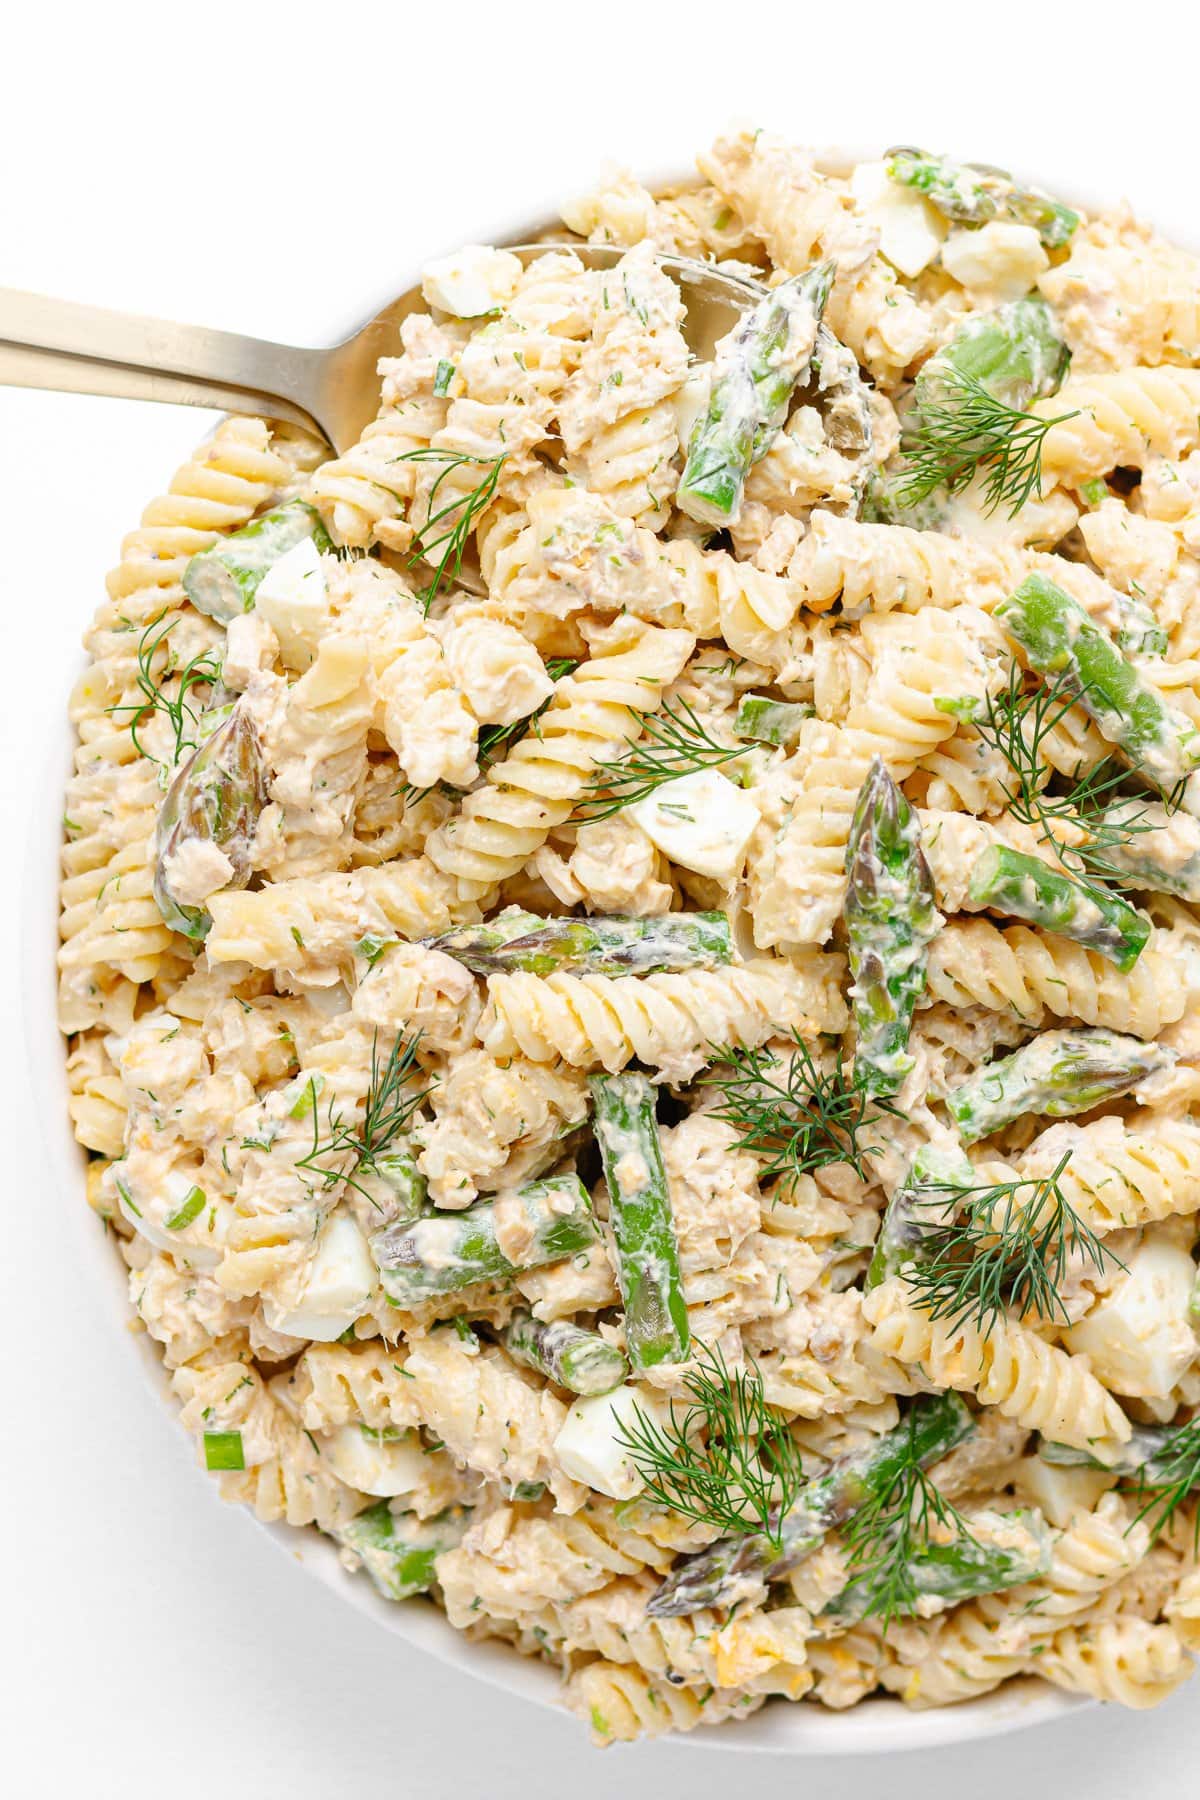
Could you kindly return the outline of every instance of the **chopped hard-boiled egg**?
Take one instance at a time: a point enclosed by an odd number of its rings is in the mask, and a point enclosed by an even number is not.
[[[376,1270],[365,1239],[350,1213],[338,1212],[325,1225],[296,1303],[285,1307],[264,1295],[263,1310],[268,1326],[276,1331],[321,1342],[333,1342],[365,1311],[377,1281]]]
[[[469,245],[452,255],[426,265],[421,291],[428,304],[458,318],[475,318],[497,311],[514,293],[522,272],[520,260],[510,253],[489,246]]]
[[[321,1453],[337,1477],[360,1492],[380,1497],[391,1497],[415,1492],[429,1475],[428,1458],[414,1432],[394,1440],[364,1427],[359,1422],[351,1422],[321,1436]]]
[[[717,770],[706,768],[665,783],[628,808],[628,814],[643,832],[671,861],[698,874],[723,882],[732,882],[740,870],[747,846],[760,818],[757,805],[746,790],[737,787]]]
[[[849,186],[860,213],[878,231],[880,252],[903,274],[910,277],[917,275],[935,259],[946,231],[945,222],[917,191],[891,180],[884,162],[868,162],[856,166]]]
[[[942,267],[965,287],[1000,303],[1019,299],[1029,292],[1049,264],[1049,260],[1034,227],[994,219],[978,229],[965,229],[952,232],[942,248]]]
[[[1115,1485],[1116,1477],[1099,1470],[1050,1464],[1037,1455],[1022,1458],[1012,1471],[1011,1483],[1019,1498],[1037,1507],[1055,1528],[1065,1528],[1079,1513],[1093,1510],[1103,1494]]]
[[[197,1267],[213,1267],[220,1261],[220,1251],[196,1240],[196,1232],[188,1229],[204,1218],[208,1199],[191,1174],[174,1170],[166,1174],[155,1196],[139,1195],[136,1200],[125,1176],[117,1176],[115,1182],[119,1209],[127,1221],[145,1241]]]
[[[653,1417],[656,1413],[655,1401],[646,1392],[626,1383],[604,1395],[578,1399],[570,1407],[566,1421],[555,1438],[555,1456],[564,1473],[617,1501],[631,1498],[642,1490],[644,1482],[621,1439],[621,1426],[628,1430],[636,1425],[638,1412]]]
[[[327,611],[327,588],[319,550],[311,537],[304,537],[272,565],[257,588],[255,607],[277,635],[283,662],[292,669],[307,669],[313,658],[312,647],[320,637]]]
[[[1100,1380],[1120,1394],[1146,1398],[1167,1396],[1197,1355],[1198,1343],[1189,1308],[1197,1270],[1191,1256],[1176,1243],[1150,1239],[1127,1258],[1127,1272],[1085,1317],[1063,1334],[1063,1341],[1072,1352],[1086,1354]]]

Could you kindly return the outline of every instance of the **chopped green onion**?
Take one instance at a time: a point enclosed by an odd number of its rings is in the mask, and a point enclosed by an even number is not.
[[[234,1429],[223,1431],[205,1431],[203,1435],[206,1470],[211,1472],[240,1471],[245,1469],[244,1453],[241,1430]]]
[[[195,1220],[206,1205],[206,1195],[203,1189],[194,1185],[190,1189],[178,1209],[165,1220],[166,1229],[174,1231],[182,1230]]]

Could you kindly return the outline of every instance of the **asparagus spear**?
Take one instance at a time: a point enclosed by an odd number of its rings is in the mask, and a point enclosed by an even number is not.
[[[924,1468],[947,1454],[975,1430],[973,1417],[957,1394],[918,1397],[902,1423],[871,1445],[834,1461],[825,1473],[807,1484],[796,1503],[781,1520],[775,1541],[762,1532],[727,1537],[677,1565],[647,1604],[648,1617],[678,1617],[710,1606],[731,1605],[759,1583],[780,1579],[812,1552],[830,1530],[843,1524],[873,1498],[887,1493],[914,1459]]]
[[[229,861],[230,874],[216,886],[244,888],[251,875],[251,844],[260,813],[267,800],[267,776],[255,727],[241,707],[235,705],[228,719],[209,736],[178,771],[162,802],[156,824],[153,893],[166,924],[192,939],[204,939],[212,921],[202,906],[180,902],[174,887],[189,858],[189,846],[209,846]]]
[[[1200,903],[1200,820],[1183,810],[1168,811],[1164,806],[1135,799],[1123,800],[1107,810],[1096,822],[1105,866],[1131,883],[1149,891],[1169,893],[1194,903]]]
[[[317,511],[306,503],[294,499],[268,511],[211,548],[190,558],[183,575],[184,592],[197,610],[224,624],[253,607],[258,587],[270,567],[304,538],[312,537],[321,553],[334,548]]]
[[[433,1296],[454,1292],[478,1282],[508,1278],[517,1272],[566,1259],[594,1242],[598,1236],[586,1190],[576,1175],[562,1175],[530,1183],[457,1213],[432,1214],[373,1233],[370,1243],[388,1300],[403,1307]]]
[[[814,708],[808,704],[777,701],[763,695],[746,694],[740,700],[734,724],[734,733],[738,738],[788,747],[797,740],[803,721],[813,715]]]
[[[946,1104],[963,1143],[972,1144],[1029,1113],[1064,1119],[1126,1093],[1146,1077],[1176,1061],[1173,1051],[1113,1031],[1078,1027],[1044,1032],[1009,1056],[980,1069],[946,1096]]]
[[[917,189],[944,216],[956,222],[980,226],[996,218],[1033,226],[1048,249],[1067,244],[1079,223],[1079,214],[1040,190],[1018,185],[1009,172],[986,165],[962,164],[908,146],[891,149],[887,158],[888,177],[901,185]]]
[[[922,850],[916,815],[878,757],[873,762],[858,797],[846,856],[847,882],[844,906],[856,1027],[855,1078],[870,1095],[893,1095],[914,1065],[907,1046],[915,1005],[925,985],[926,947],[941,922],[935,906],[932,875]]]
[[[431,1519],[421,1520],[413,1513],[394,1514],[384,1499],[333,1530],[331,1536],[358,1557],[373,1583],[385,1598],[400,1601],[428,1591],[436,1578],[436,1557],[454,1547],[462,1538],[469,1522],[469,1510],[456,1506]]]
[[[875,1245],[864,1286],[869,1291],[919,1258],[929,1225],[922,1220],[922,1210],[932,1195],[941,1198],[953,1187],[970,1188],[976,1183],[975,1170],[964,1154],[950,1145],[928,1143],[920,1147],[913,1158],[903,1182],[889,1201]]]
[[[1037,1509],[1019,1508],[1006,1512],[981,1511],[970,1519],[970,1535],[960,1535],[944,1543],[933,1539],[916,1544],[899,1577],[894,1567],[868,1571],[852,1580],[824,1609],[822,1615],[845,1625],[869,1615],[911,1616],[924,1600],[938,1600],[947,1605],[1012,1587],[1044,1573],[1050,1564],[1051,1534]]]
[[[543,918],[512,908],[483,924],[461,928],[426,941],[481,975],[517,971],[541,975],[567,971],[618,975],[701,967],[712,968],[731,961],[729,918],[721,912],[676,913],[647,917]]]
[[[626,1338],[630,1363],[635,1371],[686,1359],[691,1338],[679,1264],[679,1254],[655,1111],[655,1092],[646,1076],[635,1073],[593,1076],[588,1079],[594,1107],[594,1128],[610,1197],[610,1221],[616,1246],[618,1280],[624,1305]]]
[[[1173,710],[1079,603],[1042,575],[1031,575],[995,611],[1009,633],[1023,648],[1031,664],[1043,675],[1059,676],[1112,744],[1159,789],[1169,793],[1200,764],[1200,739],[1187,717]]]
[[[505,1345],[515,1359],[579,1395],[593,1396],[607,1393],[623,1381],[627,1370],[625,1356],[596,1332],[582,1329],[566,1321],[544,1323],[525,1312],[514,1315],[504,1334]]]
[[[713,383],[708,409],[692,431],[685,467],[675,497],[680,510],[702,523],[719,526],[734,524],[740,513],[744,483],[752,463],[765,454],[785,417],[792,391],[809,370],[821,318],[836,270],[829,260],[778,285],[718,344],[713,366]]]
[[[1057,869],[1042,860],[1001,844],[993,844],[983,851],[976,862],[967,887],[970,904],[1011,915],[1071,939],[1100,954],[1124,972],[1133,967],[1149,939],[1153,922],[1118,894]]]

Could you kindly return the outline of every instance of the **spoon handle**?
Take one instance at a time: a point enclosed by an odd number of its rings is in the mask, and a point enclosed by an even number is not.
[[[0,289],[0,384],[190,405],[231,412],[261,414],[322,430],[307,398],[319,389],[319,373],[327,352],[286,346],[236,334],[113,311],[9,289]]]

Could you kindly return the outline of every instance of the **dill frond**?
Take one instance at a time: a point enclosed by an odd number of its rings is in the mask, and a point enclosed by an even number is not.
[[[675,1512],[728,1533],[760,1533],[779,1546],[782,1521],[805,1482],[800,1451],[785,1422],[765,1402],[762,1378],[754,1363],[731,1371],[719,1347],[698,1346],[695,1360],[683,1376],[686,1401],[672,1399],[664,1421],[636,1407],[632,1423],[617,1422],[618,1438],[645,1481],[644,1495]]]
[[[164,611],[151,620],[141,633],[138,646],[136,684],[143,700],[106,708],[108,714],[117,719],[126,714],[131,738],[139,755],[156,764],[165,777],[182,761],[186,752],[194,751],[202,740],[201,721],[205,706],[192,704],[197,687],[211,688],[221,680],[221,663],[212,649],[199,652],[183,665],[176,662],[168,638],[180,618],[167,619]],[[158,715],[167,719],[172,738],[171,760],[161,762],[143,743],[139,734],[149,720]],[[157,674],[154,665],[160,651],[165,654]],[[175,683],[174,692],[168,691],[168,683]]]
[[[879,1153],[879,1146],[860,1143],[860,1132],[882,1116],[905,1117],[893,1103],[867,1094],[858,1079],[848,1079],[839,1060],[826,1073],[815,1062],[805,1042],[794,1033],[794,1051],[784,1063],[771,1050],[716,1046],[712,1057],[729,1071],[704,1077],[698,1085],[716,1089],[722,1098],[713,1115],[732,1125],[739,1133],[738,1146],[764,1159],[761,1180],[782,1177],[792,1185],[803,1174],[830,1164],[847,1163],[862,1180],[868,1179],[865,1157]]]
[[[913,1425],[910,1421],[908,1453],[886,1486],[870,1496],[842,1529],[842,1539],[849,1552],[849,1572],[853,1580],[861,1581],[869,1597],[862,1617],[879,1617],[884,1635],[895,1617],[915,1611],[920,1595],[915,1573],[922,1550],[928,1547],[936,1534],[978,1545],[960,1513],[930,1479],[918,1458]]]
[[[491,458],[425,446],[398,455],[393,461],[436,462],[443,464],[429,490],[427,517],[417,533],[415,544],[407,559],[409,568],[423,562],[434,569],[431,579],[416,595],[426,615],[445,586],[457,579],[474,527],[494,498],[506,452]],[[443,483],[454,470],[473,465],[485,470],[477,484],[464,495],[456,495],[439,506],[435,505]]]
[[[1031,497],[1041,497],[1043,441],[1051,428],[1077,415],[1073,411],[1047,419],[1009,406],[975,377],[948,364],[938,371],[938,385],[912,414],[915,424],[902,446],[904,457],[898,494],[903,508],[918,506],[940,488],[952,494],[966,486],[980,471],[984,473],[983,494],[985,511],[989,514],[1004,505],[1013,518]]]
[[[746,744],[726,745],[713,738],[690,705],[681,698],[657,713],[635,713],[639,729],[651,741],[635,744],[624,756],[596,764],[587,792],[575,810],[575,819],[590,823],[606,818],[641,800],[662,785],[681,776],[720,765],[746,754]]]
[[[920,1254],[900,1272],[903,1280],[913,1291],[918,1305],[934,1319],[946,1319],[952,1328],[968,1321],[986,1335],[1000,1317],[1012,1311],[1019,1319],[1031,1314],[1064,1325],[1071,1322],[1061,1292],[1072,1253],[1078,1253],[1098,1271],[1124,1266],[1077,1214],[1062,1191],[1061,1178],[1071,1158],[1067,1151],[1049,1176],[967,1187],[951,1181],[926,1181],[915,1191],[913,1221],[921,1236]]]

